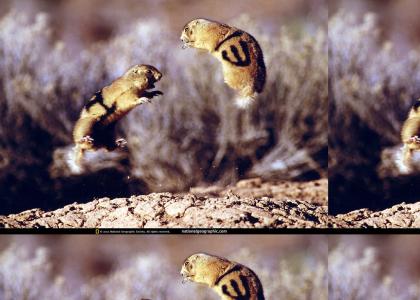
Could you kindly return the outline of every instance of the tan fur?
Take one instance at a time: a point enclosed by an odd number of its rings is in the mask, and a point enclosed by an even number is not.
[[[96,93],[84,107],[75,125],[73,132],[73,138],[75,145],[75,152],[76,162],[80,167],[83,157],[84,151],[97,149],[103,147],[109,150],[113,150],[121,143],[125,143],[124,139],[115,140],[114,135],[113,128],[116,122],[137,106],[151,100],[154,96],[163,94],[159,91],[146,91],[154,87],[154,83],[160,80],[162,75],[155,67],[148,65],[136,65],[131,68],[123,75]]]
[[[403,154],[403,162],[406,167],[411,168],[413,152],[420,150],[420,108],[418,104],[420,103],[420,98],[416,104],[412,107],[409,113],[408,117],[404,123],[402,128],[401,135],[402,142],[404,143]]]
[[[181,35],[181,39],[185,47],[191,47],[208,51],[222,63],[223,74],[225,82],[233,89],[237,91],[241,102],[249,102],[255,98],[257,94],[262,92],[265,83],[266,75],[266,71],[262,51],[257,41],[249,34],[237,28],[224,24],[204,19],[196,19],[189,22],[184,28]],[[238,103],[239,107],[244,103]]]
[[[232,300],[236,299],[251,300],[264,300],[263,289],[260,281],[255,273],[247,267],[235,262],[232,262],[224,258],[203,253],[198,253],[192,255],[186,259],[181,269],[181,274],[185,280],[194,282],[206,285],[213,289],[223,300]]]

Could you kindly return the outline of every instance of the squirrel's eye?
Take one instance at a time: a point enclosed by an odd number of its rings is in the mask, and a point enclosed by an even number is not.
[[[187,34],[188,30],[188,27],[185,27],[184,29],[184,33],[185,31]]]

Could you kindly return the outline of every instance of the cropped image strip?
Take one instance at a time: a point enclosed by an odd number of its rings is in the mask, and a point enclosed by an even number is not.
[[[172,227],[201,228],[312,228],[327,227],[328,206],[327,161],[328,94],[327,7],[324,0],[300,1],[271,0],[260,3],[251,0],[213,1],[117,1],[19,1],[5,0],[0,3],[0,221],[0,226],[16,228],[168,228]]]

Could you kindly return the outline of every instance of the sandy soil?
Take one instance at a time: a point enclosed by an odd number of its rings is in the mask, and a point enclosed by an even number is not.
[[[235,186],[227,187],[212,186],[192,188],[189,193],[154,193],[146,195],[112,199],[106,198],[98,199],[85,204],[74,203],[54,211],[46,212],[39,209],[34,209],[6,216],[0,216],[0,226],[15,228],[81,228],[170,228],[183,227],[220,228],[224,227],[233,228],[258,228],[265,227],[282,228],[286,227],[295,228],[327,227],[328,216],[327,212],[328,186],[327,179],[305,182],[264,182],[258,178],[239,181]]]

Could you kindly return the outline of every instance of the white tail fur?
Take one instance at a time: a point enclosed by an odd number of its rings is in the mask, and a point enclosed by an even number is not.
[[[76,161],[76,147],[73,147],[71,151],[68,151],[67,156],[67,160],[68,166],[71,172],[75,174],[80,174],[82,171],[82,169]]]
[[[255,98],[253,97],[238,97],[235,99],[235,103],[238,108],[242,109],[246,109],[250,107],[255,100]]]
[[[408,174],[411,170],[410,166],[406,165],[404,162],[404,157],[403,159],[404,154],[405,146],[404,146],[400,148],[400,151],[397,151],[394,157],[395,162],[398,169],[401,174]]]

